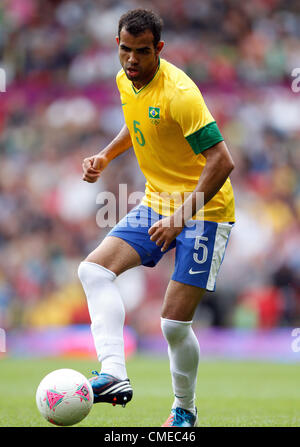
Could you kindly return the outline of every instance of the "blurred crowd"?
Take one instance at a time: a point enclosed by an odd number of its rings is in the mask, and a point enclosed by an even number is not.
[[[118,196],[119,184],[127,184],[127,193],[144,190],[144,178],[139,170],[132,150],[112,162],[98,183],[88,184],[81,180],[81,164],[84,157],[94,154],[106,145],[122,126],[123,118],[115,78],[120,67],[115,39],[120,15],[130,9],[141,7],[157,10],[163,18],[165,47],[162,56],[187,72],[198,85],[232,152],[236,167],[231,177],[235,193],[237,219],[218,280],[216,293],[207,295],[197,310],[195,325],[267,328],[300,325],[300,129],[299,114],[300,94],[292,90],[292,72],[300,63],[300,3],[290,0],[255,0],[248,2],[229,0],[177,0],[167,1],[125,0],[2,0],[0,7],[0,66],[6,72],[6,91],[0,94],[0,327],[10,329],[89,322],[85,299],[77,278],[77,265],[103,238],[110,228],[97,226],[97,214],[101,206],[98,193],[109,191]],[[159,330],[159,313],[165,289],[172,270],[174,253],[169,253],[154,269],[138,268],[122,275],[118,280],[127,310],[127,322],[140,333],[154,333]]]

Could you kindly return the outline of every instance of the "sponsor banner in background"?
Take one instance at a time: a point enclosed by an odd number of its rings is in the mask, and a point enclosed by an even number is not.
[[[226,329],[207,328],[195,331],[200,344],[202,358],[216,358],[247,359],[271,361],[290,361],[295,362],[300,361],[300,329],[284,328],[268,330]],[[95,358],[96,354],[89,324],[57,328],[35,329],[24,331],[6,332],[6,350],[8,355],[39,356],[79,356]],[[167,343],[161,334],[145,336],[139,336],[131,328],[126,326],[124,330],[125,346],[125,354],[127,358],[137,352],[148,354],[167,355]]]
[[[284,328],[268,330],[226,329],[207,328],[209,329],[196,330],[195,332],[200,344],[201,354],[201,358],[216,358],[239,359],[292,362],[300,361],[300,330],[296,333],[296,329],[288,328]],[[139,348],[143,351],[150,351],[153,353],[161,354],[167,352],[167,346],[165,341],[159,336],[154,336],[144,337],[139,342]]]

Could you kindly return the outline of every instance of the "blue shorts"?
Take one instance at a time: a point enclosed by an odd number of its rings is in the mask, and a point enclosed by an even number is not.
[[[219,269],[223,260],[231,229],[232,229],[233,223],[219,223],[208,221],[202,221],[190,220],[187,224],[165,252],[161,252],[161,247],[158,247],[154,241],[151,241],[148,232],[149,228],[157,221],[165,217],[156,213],[150,208],[143,205],[139,205],[127,214],[107,235],[121,238],[134,248],[140,256],[142,265],[150,267],[154,267],[166,252],[176,247],[175,264],[172,280],[198,287],[203,288],[209,291],[214,291],[216,286],[216,280]]]

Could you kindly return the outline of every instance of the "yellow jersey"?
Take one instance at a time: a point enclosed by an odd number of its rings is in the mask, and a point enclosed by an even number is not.
[[[142,204],[149,206],[156,212],[165,216],[172,215],[175,211],[195,188],[206,162],[202,152],[223,140],[222,136],[213,117],[209,111],[199,90],[195,83],[181,70],[165,60],[161,58],[158,68],[152,80],[138,91],[127,77],[122,68],[117,75],[116,80],[120,95],[125,121],[130,133],[135,153],[140,167],[146,179],[145,192]],[[219,222],[234,222],[234,197],[230,179],[228,179],[217,193],[193,218]]]

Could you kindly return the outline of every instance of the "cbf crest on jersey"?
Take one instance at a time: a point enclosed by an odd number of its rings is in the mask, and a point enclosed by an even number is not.
[[[160,121],[160,108],[158,107],[149,107],[149,114],[150,122],[155,125],[158,125]]]

